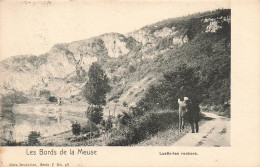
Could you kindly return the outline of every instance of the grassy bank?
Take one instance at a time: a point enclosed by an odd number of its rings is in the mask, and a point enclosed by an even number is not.
[[[186,134],[191,132],[190,124],[186,122],[184,131],[181,133],[178,132],[178,116],[177,111],[167,110],[162,110],[160,111],[154,111],[146,113],[143,115],[135,117],[129,117],[125,120],[125,124],[119,123],[119,128],[113,127],[109,132],[103,133],[96,137],[91,139],[85,137],[85,135],[73,136],[71,131],[66,132],[49,137],[40,139],[41,145],[48,146],[170,146],[179,139]],[[203,116],[199,123],[199,127],[207,121]]]
[[[184,131],[181,133],[179,133],[178,128],[178,123],[173,123],[175,124],[170,125],[168,129],[164,131],[161,131],[154,135],[139,143],[135,146],[169,146],[173,145],[173,143],[177,141],[181,138],[186,134],[191,132],[191,128],[189,124],[187,122],[185,125]],[[199,123],[199,126],[202,126],[207,120],[202,119]]]

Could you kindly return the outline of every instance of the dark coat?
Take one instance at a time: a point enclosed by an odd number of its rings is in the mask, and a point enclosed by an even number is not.
[[[188,103],[187,108],[186,119],[190,122],[199,122],[200,120],[200,109],[199,104],[193,103]]]

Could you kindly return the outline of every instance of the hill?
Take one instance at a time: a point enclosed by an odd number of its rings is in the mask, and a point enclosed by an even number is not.
[[[43,92],[50,92],[50,96],[60,97],[66,102],[85,101],[82,92],[84,86],[88,79],[87,73],[90,66],[93,62],[98,62],[105,71],[109,78],[112,90],[107,97],[108,104],[106,110],[114,110],[116,106],[118,110],[125,110],[123,103],[130,105],[141,101],[145,102],[154,103],[154,101],[147,98],[152,85],[156,87],[157,95],[158,95],[159,88],[165,80],[165,74],[176,71],[181,64],[185,64],[188,68],[192,68],[194,73],[198,77],[203,93],[203,102],[207,104],[209,103],[220,104],[230,101],[230,34],[231,18],[229,9],[219,10],[201,13],[178,18],[169,19],[150,25],[144,27],[139,30],[125,34],[113,33],[109,33],[88,39],[73,42],[54,45],[50,51],[45,54],[37,56],[33,55],[24,55],[12,57],[0,62],[1,82],[1,95],[9,94],[15,92],[21,92],[31,100],[37,100],[42,99]],[[164,97],[168,92],[160,93],[160,97]],[[166,106],[173,100],[169,99]],[[164,101],[164,98],[158,101]]]

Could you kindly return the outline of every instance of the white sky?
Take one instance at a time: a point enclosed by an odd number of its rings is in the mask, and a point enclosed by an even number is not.
[[[0,2],[0,53],[1,59],[16,55],[27,54],[33,54],[37,55],[48,52],[51,47],[57,43],[66,43],[78,40],[85,39],[105,33],[113,32],[124,33],[136,30],[148,24],[151,24],[166,19],[219,8],[230,8],[230,1],[225,0],[191,1],[186,0],[178,1],[160,1],[156,2],[146,1],[100,1],[96,2],[92,1],[51,1],[51,4],[38,0],[39,1],[23,1],[8,0]]]

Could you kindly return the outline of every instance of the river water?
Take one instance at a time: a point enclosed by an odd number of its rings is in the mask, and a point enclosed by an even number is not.
[[[41,137],[45,137],[64,132],[65,131],[71,130],[71,124],[77,121],[81,124],[86,123],[87,119],[85,115],[85,111],[87,110],[88,105],[70,104],[56,105],[58,104],[16,104],[7,112],[12,112],[12,116],[2,117],[1,120],[1,130],[2,138],[10,140],[14,140],[18,142],[27,140],[28,136],[31,131],[36,131],[41,133]]]

